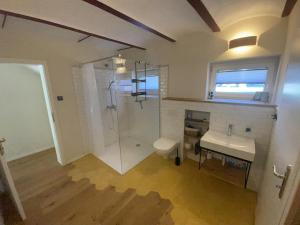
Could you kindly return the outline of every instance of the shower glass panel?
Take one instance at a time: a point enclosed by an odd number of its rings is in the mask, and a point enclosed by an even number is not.
[[[159,74],[158,69],[152,68],[143,62],[138,62],[127,60],[126,63],[126,72],[120,73],[116,73],[116,83],[118,86],[117,92],[118,100],[118,110],[119,138],[120,147],[121,151],[122,171],[126,172],[136,165],[152,153],[153,153],[153,143],[159,136]]]
[[[122,173],[121,158],[120,148],[119,143],[119,134],[117,104],[116,85],[115,76],[113,68],[113,60],[105,60],[97,65],[95,68],[95,77],[98,93],[98,98],[100,106],[100,115],[102,123],[103,142],[103,148],[104,148],[98,156],[101,160],[120,173]]]
[[[121,174],[125,173],[147,157],[154,151],[152,144],[159,136],[159,70],[150,66],[143,62],[138,62],[131,60],[119,58],[111,58],[94,64],[96,81],[101,114],[102,125],[104,145],[104,149],[98,157],[103,161]]]

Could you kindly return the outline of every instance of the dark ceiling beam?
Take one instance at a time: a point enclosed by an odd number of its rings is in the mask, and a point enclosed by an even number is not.
[[[86,36],[78,40],[78,44],[79,43],[91,37],[91,35],[86,35]]]
[[[167,36],[156,30],[126,15],[121,12],[116,10],[105,4],[99,1],[95,0],[83,0],[83,1],[88,3],[105,11],[130,23],[140,28],[150,32],[163,38],[171,42],[176,42],[176,40],[172,39],[173,38]]]
[[[297,1],[298,0],[286,0],[286,3],[284,9],[282,13],[282,17],[285,17],[289,16],[293,9]]]
[[[4,29],[7,17],[7,14],[4,14],[3,16],[2,27],[1,25],[2,29]]]
[[[117,51],[121,51],[131,49],[133,47],[125,47],[127,48],[122,48],[117,50]]]
[[[75,32],[91,36],[108,41],[132,47],[139,49],[145,50],[145,48],[128,43],[117,40],[103,36],[85,31],[81,30],[61,24],[45,20],[29,16],[12,12],[0,9],[0,14],[11,16],[23,19],[40,23],[45,24],[52,26],[61,28]]]
[[[220,32],[221,30],[220,28],[215,21],[206,7],[201,0],[187,0],[190,4],[200,16],[203,20],[213,32]]]

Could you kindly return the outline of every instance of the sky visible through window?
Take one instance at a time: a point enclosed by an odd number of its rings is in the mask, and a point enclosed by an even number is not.
[[[260,92],[264,91],[267,79],[268,71],[269,70],[265,68],[263,69],[256,69],[248,70],[250,69],[245,70],[225,71],[218,71],[216,75],[216,92],[239,93],[251,93]]]
[[[121,92],[135,92],[136,83],[132,83],[131,78],[127,78],[129,79],[123,79],[118,81],[119,88]],[[152,76],[148,75],[146,79],[146,90],[150,90],[155,91],[157,92],[159,89],[159,77],[157,76]],[[143,82],[141,82],[137,84],[140,91],[141,91],[145,90],[145,83]],[[139,79],[144,79],[144,77],[140,77]]]
[[[158,90],[159,88],[159,77],[157,76],[147,76],[146,81],[146,89],[149,90]],[[145,89],[145,83],[139,83],[139,88],[141,89]]]

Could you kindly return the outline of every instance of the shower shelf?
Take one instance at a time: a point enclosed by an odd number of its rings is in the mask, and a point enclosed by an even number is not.
[[[132,79],[132,83],[139,83],[146,82],[146,79]]]
[[[146,92],[135,92],[131,93],[131,96],[137,96],[146,95]]]

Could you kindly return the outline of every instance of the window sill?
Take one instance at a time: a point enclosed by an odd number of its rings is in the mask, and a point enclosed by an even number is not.
[[[165,100],[181,101],[196,102],[211,103],[218,104],[222,104],[241,105],[250,106],[265,107],[277,107],[277,105],[261,102],[249,100],[241,100],[223,99],[219,99],[205,100],[190,98],[181,98],[171,97],[167,97],[162,99]]]
[[[268,103],[261,102],[259,101],[247,100],[231,99],[214,99],[210,100],[206,100],[207,102],[229,104],[246,105],[257,106],[274,107],[276,107],[276,105]]]

